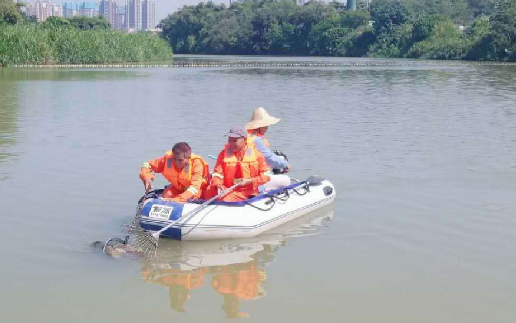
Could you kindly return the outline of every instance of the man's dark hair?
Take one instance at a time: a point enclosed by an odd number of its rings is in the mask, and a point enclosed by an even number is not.
[[[172,151],[175,154],[181,154],[181,153],[188,156],[189,155],[191,155],[191,149],[189,145],[185,142],[180,142],[178,143],[177,143],[173,146]]]

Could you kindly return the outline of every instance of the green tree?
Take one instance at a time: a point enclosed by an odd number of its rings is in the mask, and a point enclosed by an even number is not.
[[[5,24],[15,24],[19,21],[21,20],[22,16],[20,13],[18,6],[11,0],[0,0],[0,25]]]
[[[339,40],[337,47],[337,51],[338,55],[342,56],[357,57],[362,57],[366,56],[372,45],[376,39],[372,27],[368,26],[364,26],[354,30],[345,37]]]
[[[110,29],[111,27],[110,23],[103,17],[93,17],[93,18],[82,16],[75,16],[69,19],[70,25],[78,29],[84,30],[101,29]]]
[[[432,33],[429,37],[424,40],[413,45],[407,55],[408,57],[438,59],[462,59],[466,55],[467,49],[467,42],[463,34],[453,22],[449,21],[443,21],[434,26]]]
[[[308,38],[309,43],[311,44],[311,48],[310,55],[314,55],[333,56],[338,54],[338,50],[337,46],[340,40],[344,37],[349,33],[348,29],[344,28],[341,23],[340,19],[334,19],[327,19],[321,22],[314,26]]]
[[[467,5],[470,12],[473,17],[476,18],[482,16],[488,16],[494,13],[496,8],[496,0],[467,0]]]
[[[400,0],[410,13],[413,19],[418,19],[426,15],[441,15],[446,16],[458,23],[462,23],[467,22],[472,13],[468,9],[467,0]]]
[[[413,41],[416,42],[422,41],[432,35],[434,31],[436,25],[442,22],[450,21],[449,17],[442,15],[426,15],[421,17],[416,21],[414,22],[413,35]]]
[[[183,8],[161,21],[159,26],[162,28],[162,36],[169,42],[176,53],[194,53],[197,47],[198,41],[200,38],[200,33],[204,26],[200,18],[195,11],[200,11],[194,6],[184,6]],[[204,4],[199,4],[198,6],[204,6]]]
[[[349,29],[356,29],[365,26],[369,25],[369,21],[371,20],[371,17],[369,13],[364,11],[357,11],[353,12],[349,11],[346,11],[341,14],[340,18],[342,26]]]
[[[396,1],[386,0],[380,0],[372,3],[371,8],[371,18],[374,22],[373,26],[376,35],[384,34],[387,33],[387,34],[394,30],[400,28],[396,26],[402,25],[410,21],[411,17],[409,12],[406,6],[401,3]]]
[[[60,27],[71,26],[70,20],[69,20],[65,18],[55,16],[51,16],[46,19],[44,23],[43,21],[43,25],[51,27]]]
[[[230,53],[238,48],[238,31],[239,27],[237,18],[234,14],[233,16],[225,18],[214,24],[215,25],[203,32],[202,42],[203,48],[210,48],[212,51],[212,53],[219,54],[226,54]]]
[[[494,59],[491,52],[490,47],[491,47],[490,42],[492,39],[492,26],[487,17],[478,17],[474,22],[468,29],[466,33],[470,46],[466,55],[466,59],[473,60],[477,60]]]
[[[271,29],[271,54],[287,54],[292,53],[292,48],[294,47],[295,37],[295,31],[296,27],[292,24],[288,22],[283,22],[279,24],[274,24]]]
[[[313,28],[319,23],[327,19],[334,19],[338,17],[337,10],[322,3],[316,2],[310,2],[299,8],[293,16],[290,21],[295,27],[295,41],[293,44],[293,51],[299,55],[309,55],[311,48],[314,44],[310,41],[309,37]]]
[[[483,46],[484,56],[488,59],[509,60],[513,61],[516,60],[516,0],[499,0],[495,13],[489,18],[492,26],[492,31],[486,35],[478,42],[477,46]]]
[[[412,32],[413,28],[412,24],[407,23],[400,25],[393,25],[388,32],[381,33],[380,35],[375,34],[375,42],[370,46],[368,55],[376,57],[395,57],[399,58],[404,57],[412,44]]]
[[[251,7],[253,11],[248,27],[252,28],[252,35],[250,40],[253,44],[254,51],[257,53],[270,53],[275,50],[274,42],[278,41],[277,37],[279,36],[278,31],[279,31],[278,26],[285,24],[286,27],[298,9],[297,5],[292,0],[281,0],[277,1],[273,0],[263,0],[265,1],[255,2],[253,7]]]

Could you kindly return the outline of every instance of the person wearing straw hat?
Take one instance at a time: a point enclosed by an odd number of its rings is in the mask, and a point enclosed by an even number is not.
[[[233,126],[228,133],[228,143],[219,154],[212,175],[210,187],[206,191],[206,198],[223,192],[228,188],[236,184],[241,184],[230,192],[218,200],[229,202],[233,202],[242,201],[259,194],[259,187],[270,180],[270,175],[268,167],[262,154],[254,148],[254,145],[247,145],[247,130],[242,126]]]
[[[248,135],[247,140],[249,145],[253,144],[258,151],[263,155],[269,168],[271,169],[282,169],[286,172],[290,171],[290,166],[287,160],[282,157],[277,155],[269,148],[270,144],[264,136],[267,131],[269,126],[275,124],[281,120],[280,118],[272,117],[262,106],[254,109],[251,120],[246,125]],[[276,174],[271,176],[271,180],[259,189],[262,191],[268,191],[280,188],[291,184],[290,178],[286,175]]]

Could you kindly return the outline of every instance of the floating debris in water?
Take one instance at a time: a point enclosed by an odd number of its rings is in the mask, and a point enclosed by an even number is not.
[[[118,241],[112,240],[114,241],[106,245],[104,242],[98,241],[93,242],[91,245],[94,248],[101,248],[105,254],[115,258],[119,258],[126,254],[136,254],[140,252],[135,246],[128,244],[123,243],[123,241]]]
[[[104,252],[108,255],[115,258],[119,258],[128,253],[134,254],[139,253],[137,249],[130,245],[118,244],[119,245],[107,246],[104,250]]]

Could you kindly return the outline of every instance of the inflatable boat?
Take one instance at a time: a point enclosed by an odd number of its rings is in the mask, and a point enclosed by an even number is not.
[[[162,232],[160,236],[181,240],[210,240],[244,238],[254,237],[279,226],[330,204],[334,201],[336,194],[334,186],[327,180],[311,177],[304,181],[298,182],[276,190],[264,193],[250,199],[239,202],[213,202],[199,212],[189,215],[205,201],[201,200],[196,200],[185,203],[179,203],[163,200],[158,196],[162,191],[158,190],[147,196],[139,217],[139,223],[142,229],[155,232],[160,230],[173,223],[169,228]]]

